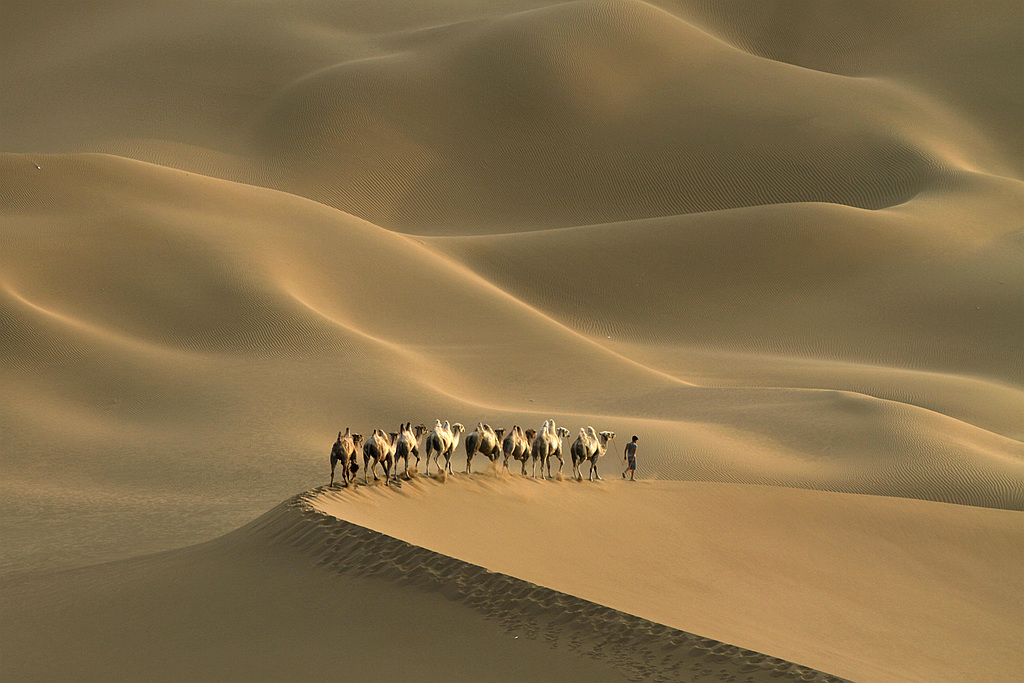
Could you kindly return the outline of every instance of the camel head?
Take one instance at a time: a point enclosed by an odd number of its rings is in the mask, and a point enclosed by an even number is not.
[[[423,424],[418,424],[414,429],[415,438],[419,439],[426,431],[426,426]]]
[[[392,444],[396,442],[399,434],[398,432],[390,432],[388,435],[390,438],[388,442],[390,444]]]
[[[569,437],[571,433],[567,428],[563,427],[557,427],[556,432],[557,436],[562,438]]]
[[[450,431],[454,434],[460,434],[465,431],[465,427],[460,423],[456,423],[450,426]]]
[[[499,441],[503,438],[505,432],[505,428],[498,428],[493,430]]]
[[[615,438],[615,433],[611,431],[603,431],[598,434],[601,438],[603,444],[607,444],[607,442]]]
[[[353,441],[353,444],[357,447],[361,446],[363,439],[363,435],[354,432],[351,436]]]
[[[524,433],[526,439],[530,442],[534,440],[537,434],[536,430],[531,428],[527,428]]]

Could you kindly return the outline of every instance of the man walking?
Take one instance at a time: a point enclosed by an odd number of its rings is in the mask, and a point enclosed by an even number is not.
[[[624,479],[627,471],[630,474],[629,481],[635,481],[636,459],[636,453],[638,438],[638,436],[634,435],[631,442],[626,444],[624,454],[624,461],[628,464],[622,474]]]

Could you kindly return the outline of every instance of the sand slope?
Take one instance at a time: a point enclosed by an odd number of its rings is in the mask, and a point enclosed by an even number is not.
[[[312,554],[272,540],[275,534],[308,533],[317,527],[280,514],[256,534],[250,528],[203,546],[0,585],[3,671],[5,680],[158,681],[203,680],[215,681],[350,680],[414,679],[432,681],[482,681],[559,680],[581,676],[594,681],[626,681],[615,669],[578,652],[555,651],[545,642],[512,633],[439,592],[368,577],[359,571],[342,574],[320,570]]]
[[[322,492],[310,502],[320,510],[442,553],[674,627],[788,659],[857,681],[1002,680],[1012,678],[1023,662],[1018,648],[1024,584],[1016,568],[1024,558],[1024,521],[1018,513],[898,499],[745,485],[613,480],[594,485],[478,475],[440,483],[420,479],[402,487],[400,494],[377,487]]]

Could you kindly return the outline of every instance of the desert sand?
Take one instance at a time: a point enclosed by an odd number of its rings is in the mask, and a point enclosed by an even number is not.
[[[747,6],[680,0],[311,1],[11,2],[0,20],[0,611],[0,676],[5,680],[337,680],[645,680],[1000,681],[1019,675],[1024,624],[1024,137],[1024,7],[1019,2],[951,3],[768,2]],[[524,478],[477,461],[468,477],[460,444],[452,477],[328,489],[330,444],[346,427],[363,434],[436,420],[538,428],[550,418],[576,435],[585,425],[616,432],[597,482]],[[623,445],[639,434],[639,483],[619,478]]]

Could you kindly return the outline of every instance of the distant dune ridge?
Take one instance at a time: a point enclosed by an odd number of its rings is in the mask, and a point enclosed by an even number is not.
[[[56,658],[45,642],[66,594],[82,596],[65,628],[73,634],[95,605],[106,605],[105,624],[132,623],[185,573],[194,575],[179,618],[203,623],[202,605],[220,591],[227,612],[248,606],[274,627],[257,637],[216,618],[207,625],[228,635],[207,649],[174,624],[162,623],[168,645],[149,647],[97,632],[74,647],[136,650],[134,678],[275,678],[294,665],[314,679],[318,638],[299,612],[226,588],[239,579],[265,588],[293,581],[295,604],[356,585],[384,601],[394,587],[362,570],[381,560],[365,554],[342,575],[311,568],[302,550],[267,555],[268,570],[230,567],[261,556],[257,536],[142,558],[237,530],[293,494],[327,483],[335,434],[441,421],[539,429],[543,421],[616,432],[601,470],[612,476],[629,434],[640,434],[640,476],[666,488],[592,534],[634,534],[645,518],[677,520],[684,536],[635,549],[637,589],[658,562],[678,562],[685,580],[716,592],[683,589],[658,603],[616,603],[615,580],[595,578],[584,596],[558,578],[582,571],[579,554],[556,559],[456,545],[444,534],[460,504],[550,506],[579,495],[579,510],[612,509],[634,494],[614,483],[528,482],[483,471],[471,480],[309,494],[343,521],[299,526],[315,546],[349,525],[603,609],[713,641],[737,677],[769,675],[736,653],[743,648],[778,658],[794,681],[829,675],[864,681],[1000,680],[1024,665],[1003,636],[1023,624],[1009,564],[1024,544],[1024,167],[1024,9],[1020,2],[950,3],[765,2],[747,6],[684,0],[345,1],[40,3],[11,0],[0,23],[0,243],[0,622],[33,624],[0,647],[0,671],[23,681],[75,671],[76,653]],[[618,660],[611,640],[584,658],[536,641],[532,664],[502,674],[471,656],[447,665],[419,629],[390,674],[446,678],[457,670],[470,680],[620,676],[701,680],[722,673],[702,659]],[[747,591],[763,554],[775,546],[829,564],[850,581],[905,587],[899,602],[881,592],[860,602],[787,563],[777,578],[793,612],[786,622]],[[697,562],[689,532],[705,521],[679,513],[682,492],[736,505],[716,523],[733,542]],[[473,605],[432,605],[418,577],[400,592],[455,633],[478,633]],[[275,637],[293,643],[272,668],[218,668],[212,661],[272,654]],[[494,519],[493,532],[552,544],[554,529]],[[364,619],[372,602],[336,598],[314,618]],[[366,638],[353,675],[374,677],[377,645]],[[480,630],[479,651],[503,652],[509,635]],[[396,509],[414,519],[433,509],[438,532],[395,521]],[[161,667],[176,648],[197,652],[191,669]],[[818,543],[829,526],[861,555]],[[883,622],[903,624],[892,640],[863,637]],[[381,612],[392,628],[407,619],[397,601]],[[223,658],[237,636],[253,647]],[[566,632],[593,632],[584,620],[570,620]],[[110,680],[112,670],[97,664],[87,676]]]

